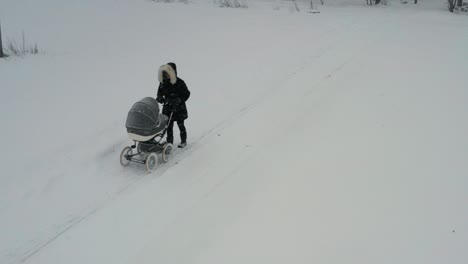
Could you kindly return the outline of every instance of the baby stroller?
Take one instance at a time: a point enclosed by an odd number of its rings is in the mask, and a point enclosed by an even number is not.
[[[145,164],[148,172],[152,172],[157,168],[159,163],[157,154],[162,154],[162,162],[168,162],[172,154],[173,145],[162,140],[166,133],[168,125],[172,117],[172,112],[169,117],[159,113],[159,107],[157,102],[154,98],[146,97],[134,104],[128,114],[126,122],[126,127],[129,138],[134,141],[133,145],[125,147],[122,151],[120,157],[120,162],[123,167],[128,166],[132,162],[143,164]],[[136,152],[133,151],[136,147]]]

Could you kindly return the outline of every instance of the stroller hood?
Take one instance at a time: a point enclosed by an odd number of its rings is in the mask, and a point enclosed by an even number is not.
[[[159,111],[159,107],[157,102],[154,98],[150,97],[145,97],[133,105],[128,113],[126,124],[127,132],[130,133],[142,136],[149,136],[154,135],[160,131],[159,123],[160,123]]]

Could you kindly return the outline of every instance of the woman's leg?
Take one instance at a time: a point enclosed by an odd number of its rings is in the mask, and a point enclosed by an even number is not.
[[[180,132],[181,141],[182,143],[186,143],[187,138],[187,134],[186,129],[184,124],[184,120],[177,120],[177,124],[179,128]]]
[[[165,140],[169,143],[173,144],[173,129],[174,121],[172,120],[168,123],[167,134],[167,140]]]

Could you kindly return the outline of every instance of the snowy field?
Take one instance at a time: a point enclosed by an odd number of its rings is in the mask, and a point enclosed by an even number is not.
[[[0,264],[30,263],[58,264],[69,263],[313,263],[468,264],[468,91],[466,77],[468,66],[468,16],[449,14],[444,1],[428,0],[416,5],[390,1],[388,6],[366,6],[364,1],[327,1],[325,6],[316,5],[321,14],[307,13],[308,2],[297,2],[301,12],[296,12],[292,2],[278,1],[267,2],[247,1],[249,9],[218,8],[209,0],[168,3],[139,0],[64,1],[60,0],[0,0],[0,18],[4,42],[10,39],[20,40],[22,30],[29,44],[37,43],[41,54],[0,60],[0,110],[2,151],[0,157]],[[158,67],[170,61],[177,62],[179,75],[193,93],[188,102],[188,148],[177,151],[172,161],[150,174],[138,163],[125,168],[119,165],[120,150],[131,143],[124,127],[127,112],[133,103],[146,96],[156,96]]]

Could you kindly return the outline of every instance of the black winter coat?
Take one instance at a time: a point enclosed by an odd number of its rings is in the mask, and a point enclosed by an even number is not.
[[[184,120],[188,118],[188,113],[185,101],[186,102],[190,96],[190,92],[187,87],[184,81],[177,77],[177,80],[175,84],[167,83],[160,83],[159,86],[156,100],[160,103],[164,105],[162,112],[165,115],[170,116],[171,112],[173,112],[173,120]]]

